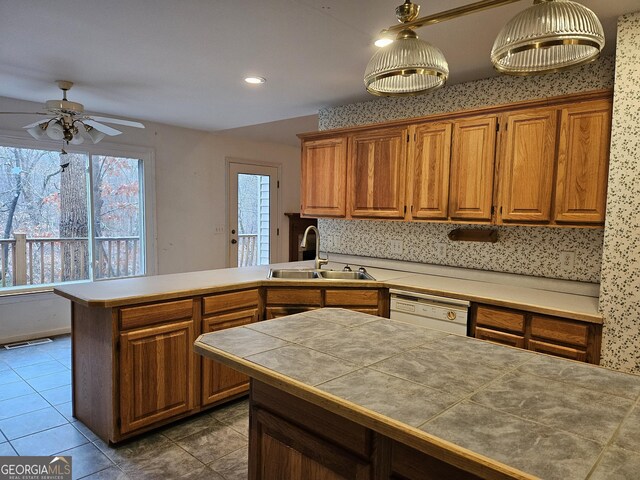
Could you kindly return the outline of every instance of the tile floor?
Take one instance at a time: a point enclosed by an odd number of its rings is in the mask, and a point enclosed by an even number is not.
[[[50,343],[12,350],[0,349],[0,456],[13,455],[71,455],[73,459],[73,478],[93,480],[158,479],[173,479],[246,480],[247,474],[248,402],[240,400],[161,429],[114,448],[108,446],[72,416],[71,395],[71,375],[70,336],[61,336]]]

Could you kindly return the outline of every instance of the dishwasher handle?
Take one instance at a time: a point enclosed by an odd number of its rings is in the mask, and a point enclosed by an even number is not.
[[[448,305],[469,308],[471,303],[468,301],[432,295],[413,292],[401,290],[393,289],[389,290],[391,296],[399,297],[406,300],[419,300],[421,299]]]

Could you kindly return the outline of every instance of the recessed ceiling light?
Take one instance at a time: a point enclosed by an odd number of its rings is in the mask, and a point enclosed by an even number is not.
[[[374,44],[377,47],[384,47],[394,42],[392,38],[380,38],[375,41]]]
[[[251,77],[247,77],[244,79],[246,83],[253,84],[262,84],[266,82],[266,79],[262,77],[258,77],[250,76]]]

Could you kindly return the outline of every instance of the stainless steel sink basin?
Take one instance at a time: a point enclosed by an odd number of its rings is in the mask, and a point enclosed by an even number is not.
[[[323,270],[321,270],[318,272],[322,278],[330,280],[375,280],[372,276],[367,273],[350,271]]]
[[[319,278],[318,271],[314,270],[307,270],[285,269],[270,269],[269,273],[268,278],[293,279],[315,279]]]
[[[375,280],[372,276],[365,272],[361,272],[332,270],[320,270],[282,269],[271,269],[268,274],[268,278],[279,279],[308,280]]]

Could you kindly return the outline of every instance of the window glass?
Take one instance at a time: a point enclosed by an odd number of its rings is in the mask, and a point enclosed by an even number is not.
[[[96,278],[109,278],[144,274],[142,224],[141,206],[142,202],[141,192],[142,162],[136,159],[107,156],[92,156],[92,162],[94,233],[94,274]]]
[[[64,154],[54,151],[6,146],[0,146],[0,290],[18,286],[41,285],[108,277],[137,275],[144,274],[144,250],[142,243],[141,161],[137,159],[118,158],[77,153]],[[90,162],[93,166],[92,195],[88,191]],[[93,254],[99,249],[107,253],[103,258]],[[91,249],[89,239],[92,234],[95,239]],[[93,208],[89,207],[89,197],[93,197]],[[95,221],[90,220],[95,212]]]

